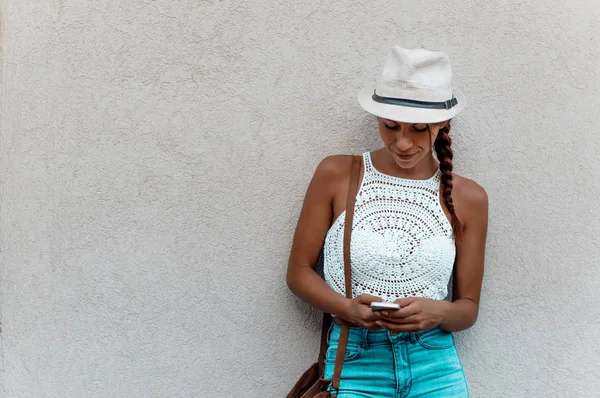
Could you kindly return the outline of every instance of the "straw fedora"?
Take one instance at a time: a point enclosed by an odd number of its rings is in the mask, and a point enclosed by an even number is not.
[[[433,51],[421,48],[409,49],[395,45],[390,51],[381,76],[375,85],[371,85],[364,88],[359,92],[358,99],[360,105],[365,111],[383,118],[406,123],[435,123],[451,119],[464,109],[466,102],[463,94],[452,86],[452,70],[448,55],[441,51]]]

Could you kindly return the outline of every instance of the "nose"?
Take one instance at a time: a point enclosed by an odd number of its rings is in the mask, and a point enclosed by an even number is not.
[[[405,129],[402,129],[396,133],[395,138],[396,138],[395,145],[400,151],[406,151],[412,147],[413,145],[412,141],[409,136],[402,131]]]

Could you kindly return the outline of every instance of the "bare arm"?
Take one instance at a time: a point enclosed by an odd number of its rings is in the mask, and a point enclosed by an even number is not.
[[[488,198],[484,189],[470,180],[462,180],[461,189],[457,190],[456,210],[463,223],[462,241],[457,251],[453,284],[453,302],[447,302],[440,327],[451,332],[463,330],[471,327],[477,321],[484,266],[484,261],[488,219]]]
[[[378,318],[369,308],[369,304],[374,301],[383,301],[381,298],[365,294],[360,295],[351,300],[334,291],[315,271],[316,263],[334,215],[333,206],[336,190],[344,193],[343,203],[346,203],[346,199],[350,176],[352,157],[344,155],[326,157],[319,165],[309,185],[295,232],[288,265],[287,278],[287,284],[291,291],[303,300],[320,310],[337,316],[359,326],[363,326],[371,330],[381,329],[374,321]]]
[[[345,166],[349,167],[349,157],[340,155],[326,157],[319,164],[308,187],[294,235],[288,266],[286,279],[289,289],[301,299],[322,311],[346,318],[345,314],[350,300],[331,289],[315,271],[316,263],[333,218],[333,199],[340,180],[347,186],[349,178],[340,178],[340,170]]]

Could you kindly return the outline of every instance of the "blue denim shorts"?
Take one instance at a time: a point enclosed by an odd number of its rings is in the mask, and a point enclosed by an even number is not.
[[[360,327],[351,327],[345,357],[338,394],[338,398],[361,397],[377,397],[404,398],[427,397],[461,398],[469,397],[467,384],[452,333],[445,331],[439,327],[419,332],[402,332],[394,334],[385,329],[373,331]],[[328,334],[328,348],[325,361],[325,378],[330,379],[333,375],[336,352],[342,327],[333,321]],[[333,391],[330,383],[329,390]]]

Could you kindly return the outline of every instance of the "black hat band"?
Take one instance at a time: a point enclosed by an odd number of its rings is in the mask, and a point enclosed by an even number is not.
[[[458,100],[454,96],[449,100],[441,102],[432,102],[415,100],[407,99],[403,99],[387,97],[382,97],[378,95],[374,92],[372,99],[377,102],[388,104],[405,106],[422,108],[437,109],[450,109],[458,104]]]

